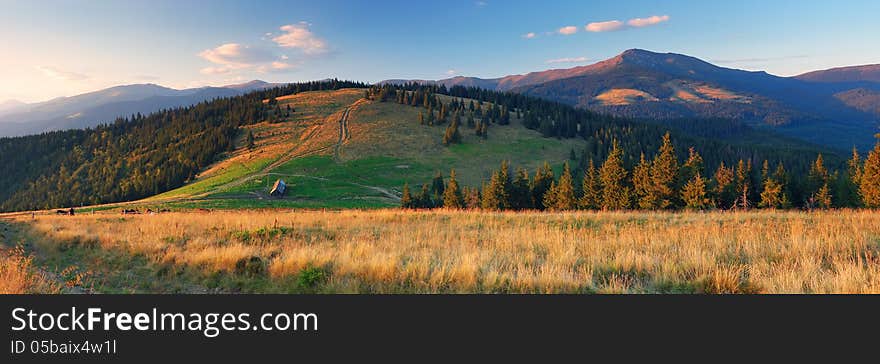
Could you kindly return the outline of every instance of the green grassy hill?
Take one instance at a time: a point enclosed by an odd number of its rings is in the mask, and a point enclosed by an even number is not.
[[[522,127],[520,120],[513,117],[510,125],[493,125],[486,140],[476,136],[473,129],[461,126],[462,142],[448,146],[441,145],[445,126],[419,125],[419,112],[424,110],[395,103],[365,100],[361,89],[344,89],[335,91],[313,91],[277,98],[279,108],[284,112],[289,106],[293,111],[276,123],[263,122],[245,127],[255,136],[255,146],[248,149],[244,136],[239,140],[237,148],[198,176],[191,184],[130,204],[134,205],[179,208],[254,208],[271,207],[336,208],[393,206],[399,203],[400,190],[405,181],[415,186],[427,182],[438,172],[446,175],[455,167],[462,185],[479,186],[503,160],[508,160],[515,166],[527,167],[531,172],[546,160],[559,167],[572,150],[581,150],[586,142],[581,139],[562,140],[543,137],[539,132]],[[290,187],[283,198],[269,197],[268,192],[276,179],[283,179]],[[452,99],[445,96],[439,96],[444,103]]]

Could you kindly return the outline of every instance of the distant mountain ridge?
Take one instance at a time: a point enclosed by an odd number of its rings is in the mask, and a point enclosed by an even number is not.
[[[857,66],[841,67],[810,72],[795,76],[795,78],[806,81],[815,82],[869,82],[880,83],[880,64]]]
[[[775,129],[784,134],[817,143],[845,149],[857,144],[860,148],[872,145],[880,117],[880,83],[872,83],[874,72],[873,66],[851,67],[825,75],[816,73],[793,77],[780,77],[761,71],[749,71],[720,67],[692,56],[673,53],[659,53],[638,49],[631,49],[609,59],[590,65],[488,79],[461,76],[443,80],[422,82],[456,86],[476,86],[501,91],[510,91],[553,100],[579,107],[626,117],[657,119],[688,118],[726,118],[744,121],[753,125]],[[385,82],[401,83],[406,80],[390,80]]]
[[[218,87],[204,87],[178,90],[154,84],[137,84],[117,86],[105,89],[69,97],[62,97],[39,103],[18,105],[9,112],[0,113],[0,137],[36,134],[48,131],[90,127],[105,123],[111,122],[117,118],[139,113],[146,114],[164,109],[191,105],[216,98],[236,96],[245,93],[281,85],[258,80],[245,83]]]

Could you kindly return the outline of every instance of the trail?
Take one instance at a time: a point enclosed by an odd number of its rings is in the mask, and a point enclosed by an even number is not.
[[[216,187],[211,190],[195,195],[190,196],[185,199],[196,199],[205,197],[211,194],[237,187],[254,179],[271,176],[307,178],[322,181],[331,181],[327,178],[303,174],[284,174],[270,172],[273,170],[295,159],[323,152],[330,148],[334,148],[334,159],[338,161],[340,150],[343,144],[351,139],[351,134],[348,124],[348,120],[351,112],[361,106],[367,100],[360,99],[344,109],[338,121],[339,127],[338,141],[334,144],[320,147],[300,152],[295,152],[302,146],[302,142],[296,145],[285,154],[257,172]],[[392,200],[399,201],[400,197],[392,191],[382,187],[366,185],[354,182],[346,182],[344,183],[375,191]],[[303,142],[310,140],[318,131],[322,125],[316,125],[309,130],[304,138],[301,138]]]
[[[341,147],[344,142],[350,138],[350,133],[347,126],[347,121],[349,114],[351,110],[351,107],[347,107],[339,121],[339,137],[335,147],[334,155],[334,159],[338,161],[339,159],[339,152]]]

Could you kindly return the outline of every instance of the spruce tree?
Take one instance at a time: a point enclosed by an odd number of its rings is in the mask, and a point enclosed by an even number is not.
[[[456,180],[456,174],[454,168],[450,172],[450,176],[448,184],[446,186],[443,196],[443,206],[447,208],[454,209],[459,209],[463,208],[463,200],[462,195]]]
[[[602,187],[598,170],[595,167],[593,160],[590,159],[583,178],[582,185],[583,194],[579,201],[580,208],[585,209],[591,209],[591,210],[600,208],[601,204]]]
[[[864,206],[871,208],[876,208],[880,207],[880,141],[878,141],[874,148],[869,152],[861,169],[859,176],[859,190]]]
[[[483,191],[482,205],[484,209],[491,210],[505,210],[510,208],[510,187],[511,183],[509,173],[509,162],[503,161],[500,169],[493,174],[488,185],[484,186]]]
[[[657,199],[651,177],[651,163],[646,160],[644,153],[640,154],[640,160],[633,171],[632,179],[636,198],[638,199],[637,204],[639,208],[648,210],[657,208]]]
[[[612,149],[600,170],[600,178],[603,186],[602,193],[602,210],[620,210],[629,208],[630,204],[630,189],[624,184],[628,173],[624,167],[623,162],[623,152],[615,138],[612,143]]]
[[[714,175],[715,187],[715,194],[717,198],[716,206],[723,209],[735,207],[734,204],[736,200],[737,196],[734,180],[734,170],[725,166],[723,161],[719,166]]]
[[[653,187],[653,191],[656,197],[656,208],[663,209],[674,207],[676,198],[676,177],[679,171],[678,162],[674,152],[674,148],[671,141],[671,137],[668,131],[663,137],[661,146],[657,154],[651,164],[651,179]]]
[[[699,153],[692,146],[689,150],[689,156],[685,163],[682,165],[680,175],[680,182],[685,183],[690,181],[698,174],[703,174],[704,172],[703,159]]]
[[[554,175],[549,163],[545,161],[542,167],[538,168],[531,184],[532,200],[533,205],[536,209],[543,210],[545,209],[544,200],[544,196],[549,189],[554,180]]]
[[[428,184],[423,184],[420,193],[416,199],[415,207],[420,208],[431,208],[435,207],[432,198],[430,191],[430,188]]]
[[[512,208],[518,210],[529,209],[533,207],[532,203],[529,174],[527,170],[523,168],[517,168],[512,184],[512,188],[510,196]]]
[[[551,185],[550,191],[545,197],[544,204],[548,209],[558,211],[573,210],[577,204],[573,183],[573,179],[568,161],[566,162],[563,168],[563,172],[559,179],[558,183]]]
[[[763,189],[760,195],[759,207],[764,208],[770,208],[775,209],[784,208],[787,204],[786,198],[783,191],[783,186],[772,177],[768,175],[763,184]]]
[[[405,183],[403,187],[401,201],[401,207],[404,208],[413,208],[413,200],[409,187],[407,183]]]
[[[707,195],[706,184],[700,173],[697,173],[683,188],[681,194],[686,207],[690,209],[701,210],[711,207],[711,199],[709,199]]]

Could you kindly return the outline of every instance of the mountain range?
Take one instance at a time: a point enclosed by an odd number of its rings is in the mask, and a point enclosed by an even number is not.
[[[382,83],[398,83],[413,82],[482,88],[520,93],[557,101],[581,108],[627,117],[653,119],[704,118],[725,118],[739,120],[751,125],[775,130],[782,134],[841,149],[871,147],[880,120],[880,65],[855,66],[813,72],[793,77],[780,77],[762,71],[756,72],[720,67],[694,57],[672,53],[658,53],[632,48],[615,57],[590,65],[488,79],[461,76],[440,80],[387,80]]]
[[[594,64],[564,69],[556,69],[497,78],[457,77],[439,80],[418,80],[396,79],[379,82],[397,84],[411,82],[480,88],[519,93],[543,98],[598,112],[631,118],[656,120],[724,118],[731,119],[817,144],[842,149],[857,147],[864,150],[872,146],[880,117],[880,65],[845,67],[811,72],[792,77],[780,77],[761,71],[750,71],[721,67],[691,56],[631,49],[611,58]],[[228,97],[279,85],[257,80],[241,84],[178,90],[153,84],[138,84],[113,87],[99,91],[32,104],[10,101],[0,103],[0,137],[33,134],[54,130],[90,127],[136,113],[145,114],[167,108],[185,106],[220,97]]]
[[[228,97],[275,86],[276,84],[256,80],[250,82],[220,87],[207,87],[177,90],[153,84],[138,84],[118,86],[70,97],[62,97],[39,103],[27,104],[12,100],[0,103],[0,137],[36,134],[48,131],[92,127],[104,123],[111,122],[117,118],[139,113],[145,114],[164,109],[191,105],[204,101],[221,97]]]

